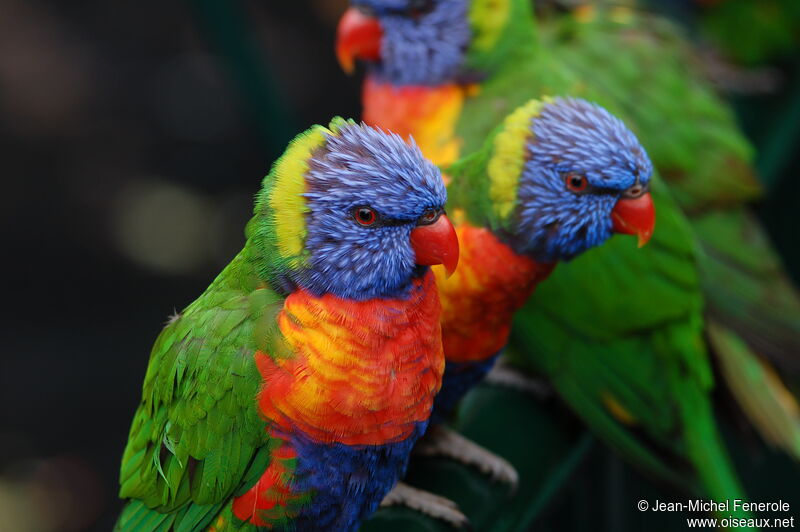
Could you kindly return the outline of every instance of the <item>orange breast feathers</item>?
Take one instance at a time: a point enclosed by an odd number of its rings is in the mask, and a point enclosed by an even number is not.
[[[455,129],[466,95],[476,89],[455,84],[449,84],[437,87],[415,86],[396,87],[386,83],[381,83],[370,78],[365,81],[362,97],[364,105],[363,118],[366,123],[396,133],[405,138],[411,135],[426,157],[438,165],[448,165],[458,158],[461,145],[461,141],[455,137]]]
[[[461,224],[456,228],[460,244],[460,260],[455,274],[446,280],[443,269],[435,267],[442,308],[442,333],[446,361],[456,362],[479,361],[491,357],[504,347],[507,342],[514,312],[521,307],[534,290],[538,282],[546,278],[553,269],[554,264],[540,264],[526,257],[517,254],[509,247],[501,242],[487,229]]]
[[[337,442],[349,445],[376,445],[403,440],[413,432],[417,423],[428,419],[434,398],[440,387],[444,364],[439,319],[441,310],[433,275],[430,271],[423,279],[415,281],[408,299],[379,299],[359,302],[346,300],[330,295],[316,297],[304,291],[293,293],[287,298],[278,318],[279,328],[294,355],[274,358],[263,352],[256,352],[256,361],[264,382],[258,405],[263,415],[282,431],[292,433],[298,430],[324,444]]]

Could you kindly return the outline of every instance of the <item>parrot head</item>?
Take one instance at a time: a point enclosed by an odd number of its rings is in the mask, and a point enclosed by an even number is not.
[[[455,79],[461,70],[469,43],[471,33],[468,12],[469,0],[351,0],[351,5],[339,22],[336,50],[340,64],[345,71],[352,72],[355,60],[359,59],[368,62],[371,72],[379,78],[397,85],[436,85]]]
[[[428,265],[441,264],[452,273],[458,261],[458,242],[453,227],[444,212],[446,193],[439,170],[424,158],[416,146],[407,144],[398,136],[349,121],[334,119],[328,129],[317,125],[296,138],[265,179],[256,203],[255,215],[248,227],[251,246],[263,275],[277,288],[289,292],[299,287],[318,295],[330,293],[343,298],[360,300],[378,297],[397,297],[410,287],[412,279],[424,273]]]
[[[615,233],[638,235],[640,247],[651,238],[655,223],[655,212],[649,188],[653,167],[644,149],[630,130],[618,119],[596,104],[572,97],[529,101],[507,117],[487,146],[490,151],[487,156],[488,191],[494,218],[516,252],[543,262],[552,262],[571,259],[590,248],[602,244]]]

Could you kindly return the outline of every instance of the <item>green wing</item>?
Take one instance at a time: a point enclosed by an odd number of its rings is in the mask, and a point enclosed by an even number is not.
[[[619,238],[567,264],[559,266],[517,317],[509,355],[513,363],[547,375],[563,399],[603,439],[653,475],[718,500],[742,495],[717,433],[709,401],[713,380],[702,336],[702,295],[691,229],[662,183],[655,181],[653,191],[658,207],[657,231],[648,246],[638,251],[631,239]]]
[[[202,530],[218,515],[231,497],[255,483],[269,462],[270,444],[263,421],[256,411],[256,397],[261,379],[253,359],[254,352],[276,337],[275,316],[283,301],[275,292],[258,283],[242,253],[226,268],[204,294],[163,330],[154,345],[144,384],[142,401],[135,415],[122,463],[120,497],[132,500],[124,510],[115,530],[141,532]]]

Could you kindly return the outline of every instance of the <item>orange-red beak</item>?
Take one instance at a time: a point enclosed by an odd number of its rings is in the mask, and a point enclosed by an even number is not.
[[[365,14],[356,8],[351,7],[344,14],[339,22],[337,33],[336,54],[342,69],[349,74],[353,72],[356,59],[375,61],[380,59],[381,45],[383,34],[379,21],[375,18]]]
[[[655,224],[655,209],[651,195],[648,191],[647,193],[635,198],[623,198],[618,201],[612,212],[613,231],[618,233],[634,235],[638,235],[638,243],[639,247],[644,246],[650,239],[653,233]]]
[[[457,266],[459,257],[459,244],[455,229],[446,215],[442,214],[434,224],[419,226],[413,229],[410,236],[411,244],[416,256],[416,264],[423,265],[432,265],[443,264],[448,276],[452,275]]]

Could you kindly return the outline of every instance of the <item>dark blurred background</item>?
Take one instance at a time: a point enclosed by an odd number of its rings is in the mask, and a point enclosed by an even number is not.
[[[332,48],[336,23],[346,0],[310,0],[290,2],[239,0],[222,1],[135,2],[0,0],[0,149],[2,168],[1,222],[4,299],[0,338],[0,532],[109,531],[121,505],[116,498],[118,466],[152,343],[169,314],[193,300],[243,244],[243,231],[259,181],[294,133],[337,115],[358,117],[359,79],[345,77],[336,64]],[[734,97],[748,135],[769,155],[770,194],[758,208],[796,278],[800,268],[797,229],[798,158],[796,147],[799,106],[797,57],[783,55],[770,66],[781,82],[770,92]],[[668,3],[671,12],[686,23],[694,15],[688,3]]]

